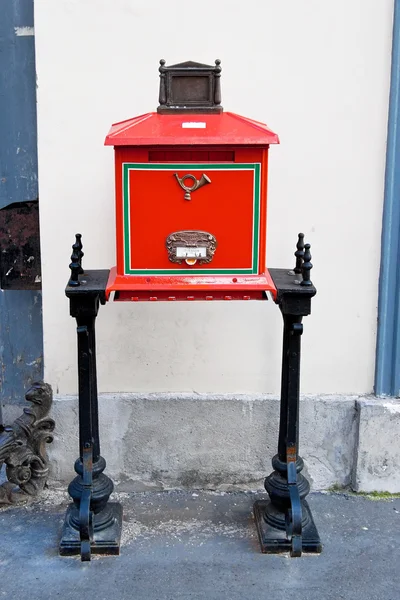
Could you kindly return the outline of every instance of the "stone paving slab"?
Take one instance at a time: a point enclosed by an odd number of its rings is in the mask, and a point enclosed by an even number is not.
[[[342,494],[310,494],[309,500],[324,546],[322,555],[294,558],[261,554],[252,515],[252,502],[263,495],[247,492],[230,493],[218,492],[150,492],[131,494],[123,491],[112,496],[124,504],[123,546],[119,557],[94,558],[91,563],[81,563],[79,558],[62,558],[58,556],[58,543],[67,497],[64,491],[46,491],[42,499],[26,507],[4,509],[0,511],[0,599],[48,600],[58,598],[65,600],[119,600],[238,599],[315,600],[398,600],[400,596],[400,499],[376,500]]]

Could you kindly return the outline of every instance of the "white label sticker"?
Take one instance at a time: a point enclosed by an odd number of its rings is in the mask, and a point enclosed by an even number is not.
[[[206,247],[176,247],[176,254],[177,258],[205,258],[207,254]]]
[[[206,128],[206,123],[204,122],[182,122],[182,128],[190,128],[197,129]]]

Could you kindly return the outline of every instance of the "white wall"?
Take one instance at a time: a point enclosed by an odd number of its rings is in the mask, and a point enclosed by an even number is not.
[[[268,238],[269,266],[292,266],[297,232],[303,230],[312,244],[314,268],[311,275],[318,289],[312,316],[305,319],[302,391],[310,393],[371,392],[373,384],[381,221],[389,81],[393,0],[263,0],[203,2],[140,0],[34,0],[38,82],[39,158],[45,360],[45,377],[59,394],[77,392],[75,329],[64,293],[74,232],[83,232],[86,268],[108,268],[114,264],[114,228],[113,150],[102,145],[110,123],[155,109],[158,103],[158,59],[165,58],[169,64],[191,59],[212,64],[217,57],[222,59],[222,95],[224,108],[268,123],[281,137],[281,146],[271,148]],[[278,309],[270,303],[111,304],[101,308],[98,321],[99,391],[278,392],[282,326]]]

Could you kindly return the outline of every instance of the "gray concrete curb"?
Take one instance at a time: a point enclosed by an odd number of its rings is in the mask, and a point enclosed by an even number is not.
[[[277,397],[269,395],[224,395],[185,393],[123,394],[100,394],[99,402],[102,455],[106,458],[108,472],[121,489],[134,490],[184,488],[215,489],[262,489],[264,477],[271,472],[271,457],[276,452],[279,416],[279,402]],[[313,490],[326,490],[332,487],[350,487],[359,492],[400,492],[400,400],[368,396],[319,395],[301,397],[300,453],[305,463],[305,472]],[[56,421],[55,441],[49,447],[53,479],[66,485],[74,475],[73,465],[78,453],[78,405],[76,396],[55,395],[52,414]],[[10,406],[4,411],[8,422],[20,414],[21,407]]]
[[[396,493],[400,492],[400,400],[394,399],[368,397],[358,399],[356,404],[357,412],[357,438],[355,462],[352,485],[354,490],[368,492],[374,491]]]
[[[279,402],[275,396],[261,395],[164,394],[100,394],[99,402],[102,455],[106,458],[108,474],[127,489],[167,488],[182,487],[213,489],[261,489],[264,477],[271,472],[271,458],[276,451],[279,419]],[[314,490],[327,489],[334,485],[345,486],[352,482],[357,428],[356,396],[306,396],[301,399],[301,419],[300,452],[305,462],[305,472]],[[73,475],[73,465],[78,453],[78,417],[76,396],[55,396],[53,414],[57,424],[55,441],[50,448],[53,479],[67,484]]]

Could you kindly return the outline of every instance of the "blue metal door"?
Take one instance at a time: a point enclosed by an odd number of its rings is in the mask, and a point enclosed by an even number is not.
[[[36,83],[33,0],[2,0],[1,5],[0,28],[0,254],[1,258],[0,325],[0,385],[2,405],[18,403],[23,401],[25,391],[33,380],[42,379],[43,365],[42,314],[38,209],[36,105]]]

